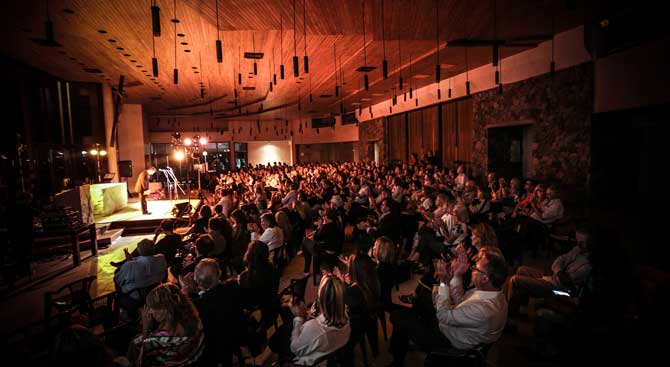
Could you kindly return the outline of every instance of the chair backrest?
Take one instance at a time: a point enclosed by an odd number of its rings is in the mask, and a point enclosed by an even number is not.
[[[51,318],[53,309],[56,308],[59,313],[71,313],[76,311],[85,312],[90,310],[92,301],[90,294],[90,290],[92,283],[98,278],[95,276],[91,276],[82,278],[66,284],[54,292],[46,292],[44,296],[44,318],[46,322]]]

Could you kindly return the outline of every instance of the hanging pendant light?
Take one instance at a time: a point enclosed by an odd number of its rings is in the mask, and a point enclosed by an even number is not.
[[[255,55],[255,35],[253,31],[252,33],[252,46],[253,52]],[[256,75],[257,75],[258,72],[257,67],[257,63],[254,58],[253,69],[253,74]]]
[[[238,45],[238,84],[241,85],[242,83],[241,63],[241,46]]]
[[[222,43],[220,37],[219,19],[218,6],[218,0],[215,0],[215,9],[216,21],[217,35],[217,39],[215,45],[216,49],[217,61],[218,63],[222,63],[223,59],[222,47]]]
[[[280,79],[283,80],[285,79],[285,68],[283,62],[283,19],[280,15],[280,63],[281,61],[280,68]]]
[[[447,98],[448,96],[449,100],[452,96],[451,80],[451,77],[449,80],[448,94]]]
[[[272,71],[273,75],[272,78],[272,82],[275,86],[277,83],[277,79],[275,63],[275,48],[273,45],[272,54]]]
[[[498,93],[501,94],[503,93],[503,87],[501,77],[502,65],[502,61],[501,59],[498,65],[498,70],[496,73],[498,77],[497,83],[498,87]]]
[[[367,67],[366,41],[365,15],[365,0],[362,0],[362,10],[363,32],[363,48],[364,62],[363,67]],[[367,92],[369,89],[369,83],[367,71],[365,71],[364,78],[364,87]]]
[[[160,36],[160,18],[159,14],[160,10],[156,5],[155,0],[152,0],[152,5],[151,9],[152,13],[152,49],[153,53],[152,60],[152,74],[154,78],[158,77],[159,72],[158,67],[158,61],[156,57],[155,48],[155,37]]]
[[[177,33],[176,28],[178,20],[177,21],[176,6],[176,0],[174,0],[174,19],[172,20],[174,25],[174,63],[173,78],[173,82],[176,86],[178,83],[178,78],[177,57]]]
[[[157,5],[156,0],[152,0],[151,12],[152,16],[152,32],[154,37],[160,37],[161,35],[160,14],[160,9]]]
[[[303,0],[303,26],[304,48],[304,56],[303,61],[304,71],[305,73],[309,73],[309,59],[307,53],[307,46],[306,25],[306,4],[307,0]]]
[[[436,16],[435,20],[436,26],[436,55],[435,76],[435,80],[437,84],[438,82],[438,89],[439,91],[440,73],[440,60],[439,56],[440,51],[439,46],[439,0],[435,0],[435,6]]]
[[[398,47],[399,75],[399,90],[403,90],[403,86],[402,67],[402,60],[400,44],[400,38],[398,34]]]
[[[381,23],[382,27],[382,35],[383,57],[383,61],[382,66],[383,78],[384,80],[388,79],[388,62],[386,58],[385,47],[385,21],[384,4],[384,0],[382,0],[381,3],[381,15],[382,19]]]
[[[299,59],[297,55],[296,46],[297,28],[296,21],[296,17],[295,0],[293,0],[293,22],[294,50],[294,55],[292,60],[293,62],[293,71],[294,77],[298,77],[299,75]]]
[[[310,105],[313,101],[312,92],[311,77],[311,74],[309,77],[309,99]]]
[[[470,96],[470,86],[469,75],[468,54],[468,50],[466,46],[465,49],[465,53],[466,73],[466,85],[465,83],[466,89],[466,95]]]
[[[335,96],[338,97],[339,95],[338,75],[337,61],[336,46],[334,42],[333,46],[334,60],[334,66],[335,74],[334,72],[335,80]]]
[[[201,53],[199,53],[199,65],[200,71],[199,76],[200,74],[200,94],[202,99],[204,99],[205,95],[205,92],[203,80],[203,75],[202,62]]]
[[[412,56],[410,52],[409,61],[409,98],[412,99],[413,97],[412,79],[413,75],[412,70]]]

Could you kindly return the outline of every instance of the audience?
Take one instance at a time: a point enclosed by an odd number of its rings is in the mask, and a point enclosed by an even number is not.
[[[160,254],[155,254],[155,247],[153,241],[147,239],[142,239],[137,246],[138,257],[133,257],[125,248],[126,262],[117,269],[114,276],[114,281],[116,288],[119,293],[119,301],[124,308],[132,314],[144,303],[143,294],[143,289],[161,282],[165,280],[167,276],[167,263],[164,255]]]

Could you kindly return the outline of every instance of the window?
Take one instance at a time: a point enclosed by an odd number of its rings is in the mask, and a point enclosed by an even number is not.
[[[248,143],[234,143],[235,157],[235,164],[237,168],[240,168],[246,166],[248,161],[247,144]]]

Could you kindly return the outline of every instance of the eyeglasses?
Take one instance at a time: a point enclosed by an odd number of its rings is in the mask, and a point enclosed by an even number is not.
[[[472,272],[477,272],[482,273],[482,274],[487,276],[488,278],[488,273],[485,272],[477,268],[476,263],[474,266],[473,264],[470,268]]]

